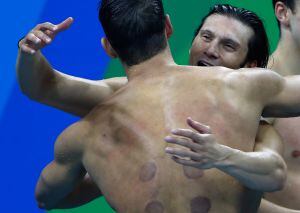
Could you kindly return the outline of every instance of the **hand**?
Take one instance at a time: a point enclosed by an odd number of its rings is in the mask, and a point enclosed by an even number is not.
[[[172,136],[167,136],[164,140],[168,143],[180,145],[183,148],[166,147],[165,152],[171,155],[173,160],[178,163],[183,165],[195,167],[201,169],[208,169],[217,167],[221,162],[225,160],[229,157],[232,152],[232,148],[217,143],[215,136],[211,132],[210,127],[195,121],[188,117],[187,121],[188,125],[198,132],[188,129],[178,129],[172,130]]]
[[[62,22],[56,25],[53,24],[49,22],[39,24],[26,35],[19,43],[19,47],[22,51],[27,53],[29,54],[33,54],[37,51],[49,44],[50,44],[58,33],[67,29],[68,29],[73,22],[73,19],[71,16]]]

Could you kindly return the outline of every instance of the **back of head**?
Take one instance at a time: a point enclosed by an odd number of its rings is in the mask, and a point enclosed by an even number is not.
[[[261,19],[253,12],[249,10],[242,8],[235,7],[227,4],[217,4],[211,8],[210,12],[203,18],[201,23],[195,32],[194,38],[197,36],[205,21],[209,16],[216,14],[225,16],[236,19],[253,30],[254,34],[248,43],[248,52],[247,57],[245,63],[250,62],[257,61],[257,67],[266,67],[268,62],[269,56],[269,44],[267,34],[263,23]]]
[[[129,66],[138,64],[154,56],[163,50],[164,50],[167,45],[167,40],[165,36],[165,15],[163,5],[161,0],[102,0],[99,11],[99,17],[105,33],[111,45],[122,61]]]
[[[295,0],[272,0],[273,4],[273,8],[274,8],[277,2],[282,2],[283,3],[289,8],[293,11],[295,10]]]

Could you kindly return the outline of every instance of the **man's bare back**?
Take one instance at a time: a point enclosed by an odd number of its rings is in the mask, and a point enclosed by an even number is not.
[[[202,68],[201,72],[197,68],[174,66],[166,72],[161,71],[160,76],[154,78],[150,70],[134,78],[122,89],[109,100],[95,108],[84,120],[89,122],[90,126],[83,162],[84,166],[110,204],[119,212],[209,212],[255,212],[258,207],[261,193],[248,190],[232,177],[215,169],[203,171],[175,164],[164,152],[166,145],[163,139],[173,128],[178,127],[186,128],[185,119],[189,116],[210,125],[218,140],[223,144],[244,151],[252,151],[254,147],[254,141],[262,108],[257,104],[250,103],[246,90],[235,90],[233,83],[227,84],[231,74],[222,68]],[[250,195],[253,202],[249,202]],[[198,93],[190,93],[194,90]],[[242,108],[243,104],[248,107]]]

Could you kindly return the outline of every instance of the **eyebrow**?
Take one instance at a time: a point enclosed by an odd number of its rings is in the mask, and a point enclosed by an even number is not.
[[[200,30],[200,34],[204,33],[208,33],[209,34],[214,35],[214,33],[212,31],[208,30]]]

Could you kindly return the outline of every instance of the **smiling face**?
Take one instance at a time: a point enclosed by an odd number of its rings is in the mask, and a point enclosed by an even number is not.
[[[223,15],[213,14],[206,19],[198,34],[195,38],[192,44],[190,51],[190,65],[199,66],[222,66],[234,69],[249,66],[251,62],[246,61],[248,50],[248,44],[254,33],[252,29],[234,18]]]

